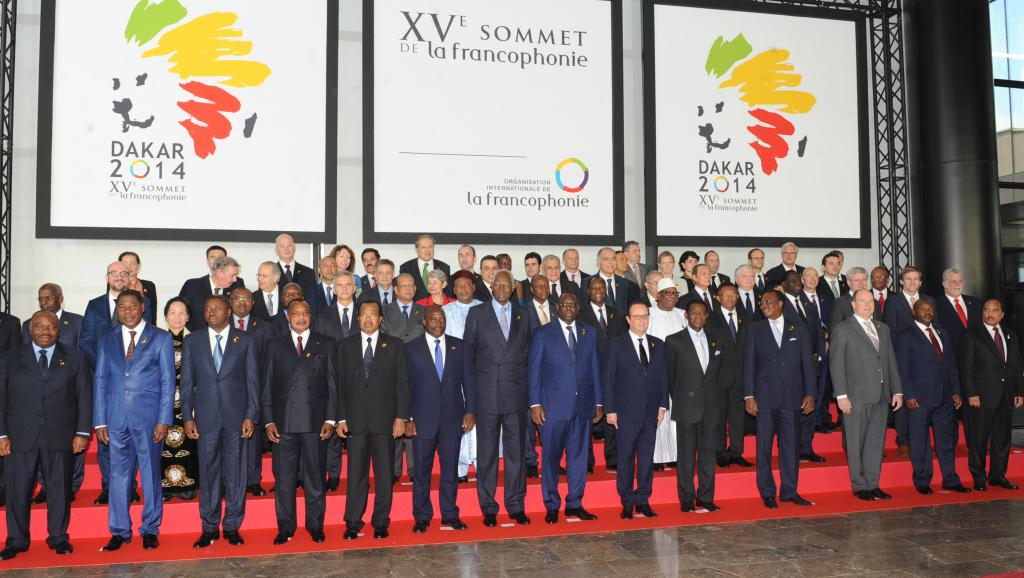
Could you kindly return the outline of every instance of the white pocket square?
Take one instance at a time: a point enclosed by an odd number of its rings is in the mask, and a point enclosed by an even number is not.
[[[714,355],[717,356],[721,355],[721,351],[720,350],[716,350]]]
[[[795,338],[789,338],[788,342],[789,341],[797,341],[797,338],[793,337]]]

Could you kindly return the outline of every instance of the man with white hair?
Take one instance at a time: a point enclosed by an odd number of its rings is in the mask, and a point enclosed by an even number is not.
[[[962,272],[956,268],[949,268],[942,272],[942,284],[944,295],[936,300],[936,321],[939,326],[949,332],[952,350],[956,351],[959,339],[964,330],[970,326],[981,322],[982,314],[982,301],[975,297],[963,293],[964,282]]]
[[[804,267],[796,263],[799,249],[793,242],[788,242],[782,245],[781,252],[782,262],[765,273],[767,288],[773,288],[782,283],[787,272],[795,270],[799,273],[803,273]]]
[[[829,318],[829,326],[832,330],[841,322],[853,316],[854,312],[853,303],[854,295],[857,291],[868,288],[868,273],[863,267],[851,267],[847,273],[847,282],[849,289],[847,293],[842,295],[832,303],[832,309]],[[877,321],[881,321],[880,306],[875,300],[875,306],[871,317]]]
[[[747,313],[751,320],[757,320],[763,317],[758,306],[760,294],[756,287],[756,271],[750,264],[744,264],[737,267],[734,273],[737,288],[739,296],[739,306],[743,308]]]

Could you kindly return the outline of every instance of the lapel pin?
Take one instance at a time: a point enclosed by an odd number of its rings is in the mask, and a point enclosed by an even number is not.
[[[382,348],[387,348],[389,343],[381,341],[380,346]]]
[[[306,352],[305,356],[306,358],[310,358],[311,357],[311,353],[310,352]]]
[[[58,365],[60,366],[64,366],[65,364],[65,360],[63,359],[58,359]]]
[[[238,337],[236,336],[232,338],[232,343],[237,343],[238,341]]]
[[[70,324],[70,320],[66,319],[62,321],[65,326],[69,326]]]
[[[791,325],[788,326],[787,331],[790,332],[795,331],[795,326],[791,324]]]
[[[144,345],[144,344],[148,343],[148,339],[147,338],[143,338],[140,343],[140,345]]]

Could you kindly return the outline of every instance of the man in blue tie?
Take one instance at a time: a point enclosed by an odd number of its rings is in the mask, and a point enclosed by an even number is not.
[[[112,537],[103,550],[114,551],[131,540],[132,523],[129,513],[132,468],[137,458],[145,499],[140,530],[145,550],[158,547],[157,535],[162,518],[162,496],[160,464],[162,444],[173,418],[176,375],[173,344],[169,333],[143,320],[144,297],[136,291],[126,290],[117,295],[116,310],[119,325],[104,335],[97,344],[93,420],[98,440],[110,447],[109,499],[108,522]]]
[[[586,484],[588,441],[592,424],[600,420],[603,414],[602,403],[603,394],[600,357],[598,349],[596,328],[576,322],[579,306],[578,298],[572,293],[564,293],[558,301],[558,321],[539,328],[535,331],[530,347],[528,373],[531,420],[540,428],[542,451],[542,490],[546,511],[545,521],[550,524],[557,523],[561,499],[558,492],[559,466],[563,453],[566,457],[566,467],[569,489],[565,501],[565,515],[583,520],[595,520],[596,516],[583,509],[582,500]]]
[[[430,493],[435,453],[440,459],[440,482],[439,501],[442,525],[457,530],[468,528],[459,518],[459,509],[456,503],[458,476],[458,463],[462,434],[473,429],[475,422],[476,401],[471,358],[461,339],[445,335],[446,319],[443,308],[435,304],[428,307],[423,320],[425,336],[407,344],[411,401],[411,418],[405,425],[406,435],[411,438],[415,457],[414,464],[413,512],[415,521],[414,533],[426,532],[433,514]]]

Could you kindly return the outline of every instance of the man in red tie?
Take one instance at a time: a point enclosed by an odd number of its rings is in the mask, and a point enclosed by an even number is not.
[[[982,302],[977,298],[963,293],[964,284],[962,274],[959,269],[951,268],[944,271],[942,275],[943,296],[936,301],[936,324],[949,332],[954,350],[956,350],[962,333],[970,326],[981,322],[982,314]]]
[[[877,266],[871,272],[871,280],[872,290],[875,300],[879,303],[880,309],[880,314],[884,315],[886,301],[890,296],[889,289],[890,279],[890,275],[887,269],[882,266]]]

